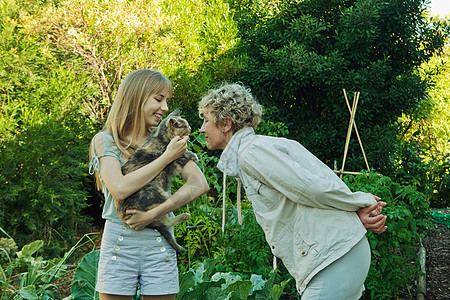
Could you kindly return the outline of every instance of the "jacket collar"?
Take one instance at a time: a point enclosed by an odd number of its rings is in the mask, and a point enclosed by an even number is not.
[[[245,127],[235,133],[228,143],[223,152],[220,158],[217,166],[223,173],[223,179],[222,222],[222,233],[225,229],[225,213],[226,191],[226,176],[236,177],[237,181],[237,202],[238,221],[242,226],[241,201],[241,181],[239,175],[240,171],[238,154],[239,154],[240,147],[245,147],[251,139],[247,138],[251,136],[255,136],[253,128],[249,127]]]
[[[252,127],[245,127],[236,132],[232,137],[225,148],[220,157],[217,167],[226,175],[233,177],[239,177],[239,170],[240,172],[238,153],[239,155],[239,150],[242,145],[246,144],[245,140],[250,136],[256,135]]]

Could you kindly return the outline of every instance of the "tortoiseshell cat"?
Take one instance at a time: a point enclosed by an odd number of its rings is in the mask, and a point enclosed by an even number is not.
[[[121,219],[125,220],[130,217],[124,213],[129,209],[134,209],[144,211],[148,210],[164,202],[169,196],[171,177],[180,173],[184,165],[190,160],[198,162],[197,156],[192,151],[187,151],[184,155],[167,165],[153,180],[138,191],[126,199],[115,203],[118,215]],[[189,134],[191,129],[187,121],[179,116],[179,109],[176,109],[163,120],[158,127],[153,130],[141,147],[137,149],[131,157],[122,167],[122,172],[124,175],[142,167],[160,156],[165,150],[171,139],[177,136],[185,136]],[[167,240],[172,247],[179,253],[187,251],[177,243],[170,231],[170,227],[180,223],[190,218],[190,214],[184,213],[170,219],[166,214],[158,220],[148,225],[146,227],[157,229]]]

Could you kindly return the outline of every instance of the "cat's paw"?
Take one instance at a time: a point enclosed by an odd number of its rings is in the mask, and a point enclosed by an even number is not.
[[[180,215],[180,217],[181,221],[185,221],[189,219],[190,219],[190,214],[188,213],[184,213]]]
[[[192,160],[196,163],[200,162],[199,161],[199,160],[196,154],[190,151],[186,151],[185,153],[185,157],[188,159]]]

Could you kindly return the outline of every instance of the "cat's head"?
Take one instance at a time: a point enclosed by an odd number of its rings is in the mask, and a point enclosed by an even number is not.
[[[168,115],[163,121],[164,122],[171,137],[179,136],[181,137],[189,135],[191,131],[191,128],[187,120],[183,118],[179,115],[180,111],[177,107],[173,112]]]

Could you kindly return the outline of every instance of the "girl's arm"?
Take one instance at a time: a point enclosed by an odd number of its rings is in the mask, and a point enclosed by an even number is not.
[[[140,189],[154,178],[171,162],[184,154],[187,148],[187,142],[188,138],[187,136],[183,138],[176,137],[170,142],[165,151],[160,157],[143,167],[125,175],[122,174],[120,162],[117,158],[110,156],[105,156],[100,159],[100,174],[106,186],[116,201],[122,201]],[[95,145],[96,153],[102,153],[103,151],[102,146],[103,140],[96,138]]]
[[[129,210],[125,213],[132,215],[126,222],[132,229],[140,230],[150,223],[164,215],[184,206],[209,191],[209,186],[203,174],[196,164],[192,161],[189,161],[184,167],[181,175],[185,181],[185,184],[164,202],[158,206],[147,211]]]

